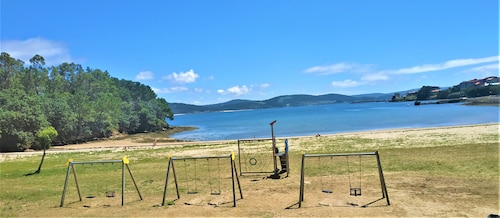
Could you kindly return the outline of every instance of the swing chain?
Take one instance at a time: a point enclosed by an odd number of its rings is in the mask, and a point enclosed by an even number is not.
[[[351,173],[350,174],[349,158],[347,155],[346,157],[348,169],[348,176],[349,180],[350,194],[352,196],[361,196],[361,156],[358,156],[359,160],[359,174],[358,178],[359,182],[359,186],[357,187],[352,187],[352,185],[350,177]]]

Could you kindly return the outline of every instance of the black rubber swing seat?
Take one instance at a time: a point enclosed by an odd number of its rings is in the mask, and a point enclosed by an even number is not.
[[[361,188],[350,188],[350,195],[353,196],[361,196]]]
[[[220,195],[222,193],[218,192],[212,192],[211,195]]]
[[[197,194],[199,192],[195,191],[188,191],[187,194]]]
[[[324,193],[331,194],[334,192],[332,190],[324,189],[321,191]]]

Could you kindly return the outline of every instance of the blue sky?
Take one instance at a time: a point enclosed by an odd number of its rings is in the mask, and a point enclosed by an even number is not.
[[[48,66],[57,65],[63,62],[74,62],[86,67],[108,71],[114,77],[141,82],[151,87],[158,95],[168,101],[202,105],[223,102],[234,99],[262,100],[287,94],[309,94],[316,95],[334,93],[349,95],[371,93],[387,93],[434,85],[444,87],[455,85],[462,81],[499,74],[499,5],[497,0],[349,0],[275,1],[271,0],[233,1],[225,0],[147,1],[87,0],[83,1],[51,0],[1,0],[1,51],[26,62],[36,54],[43,55]]]

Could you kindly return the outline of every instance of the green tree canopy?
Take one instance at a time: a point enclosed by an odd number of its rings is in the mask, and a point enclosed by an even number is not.
[[[140,83],[111,77],[108,72],[98,69],[86,68],[74,63],[63,63],[57,66],[45,67],[45,61],[42,56],[36,55],[30,59],[30,65],[26,66],[24,62],[12,58],[8,53],[2,52],[0,56],[0,151],[15,151],[27,149],[39,143],[37,134],[41,133],[46,127],[51,126],[58,133],[50,139],[51,144],[62,145],[87,141],[111,136],[114,132],[132,133],[158,131],[169,126],[165,119],[173,120],[173,113],[170,109],[166,100],[157,96],[150,87]]]
[[[50,126],[41,130],[37,135],[37,140],[39,144],[42,149],[49,149],[51,145],[53,140],[58,136],[58,133],[54,127]]]

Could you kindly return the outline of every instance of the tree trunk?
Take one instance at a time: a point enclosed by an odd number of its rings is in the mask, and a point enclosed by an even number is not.
[[[46,149],[44,149],[43,152],[42,158],[38,168],[35,172],[24,174],[24,176],[30,176],[35,174],[39,174],[41,172],[41,168],[43,164],[46,153]]]
[[[44,147],[43,152],[43,153],[41,161],[37,170],[38,171],[33,172],[36,174],[40,173],[41,171],[41,170],[44,160],[46,154],[46,150]]]

